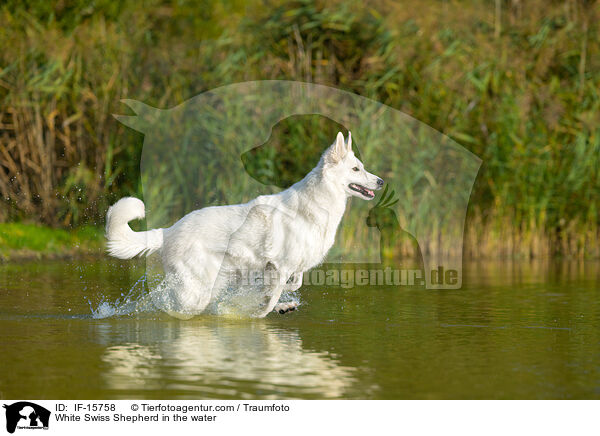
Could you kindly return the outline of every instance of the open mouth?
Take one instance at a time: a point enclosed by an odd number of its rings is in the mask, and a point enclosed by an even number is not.
[[[374,193],[372,190],[368,189],[364,186],[353,183],[352,183],[348,185],[349,188],[359,193],[365,197],[370,199],[374,198]]]

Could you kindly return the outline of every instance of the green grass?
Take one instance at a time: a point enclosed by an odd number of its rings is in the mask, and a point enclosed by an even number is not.
[[[34,224],[18,223],[0,223],[0,260],[15,260],[27,258],[52,257],[64,257],[101,252],[104,243],[103,230],[96,227],[84,226],[72,231],[61,229],[55,229]]]

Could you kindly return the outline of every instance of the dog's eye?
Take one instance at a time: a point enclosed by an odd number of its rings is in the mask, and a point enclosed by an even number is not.
[[[352,170],[357,172],[358,170],[359,172],[359,168],[358,167],[354,167]]]

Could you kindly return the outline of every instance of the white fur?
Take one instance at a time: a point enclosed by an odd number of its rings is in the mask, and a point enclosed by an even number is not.
[[[148,255],[156,251],[162,247],[163,243],[163,229],[158,229],[145,232],[133,232],[129,226],[128,222],[135,219],[143,219],[145,216],[145,209],[144,204],[140,199],[129,197],[120,199],[117,203],[110,207],[107,213],[106,235],[108,240],[107,245],[108,253],[112,256],[122,259],[129,259],[137,255]]]
[[[242,271],[260,271],[264,273],[276,273],[282,280],[272,281],[260,288],[256,307],[247,308],[250,315],[263,318],[275,307],[282,292],[297,289],[302,285],[302,273],[321,263],[334,242],[336,232],[345,210],[349,196],[370,199],[349,187],[353,182],[373,191],[382,187],[378,177],[367,172],[352,151],[350,134],[346,143],[340,131],[333,145],[324,152],[318,165],[303,179],[284,191],[273,195],[260,196],[245,204],[209,207],[189,213],[171,227],[134,233],[126,223],[130,220],[144,217],[144,204],[136,198],[122,198],[108,210],[106,231],[109,254],[123,259],[159,251],[167,279],[177,285],[166,287],[171,303],[168,311],[190,316],[201,313],[218,300],[232,274]]]

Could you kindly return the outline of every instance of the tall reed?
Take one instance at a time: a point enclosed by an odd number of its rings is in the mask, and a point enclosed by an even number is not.
[[[208,2],[201,12],[189,1],[146,0],[140,3],[88,2],[34,2],[30,8],[11,0],[0,6],[0,192],[0,220],[31,219],[58,227],[100,222],[108,204],[123,194],[139,194],[139,159],[143,136],[117,123],[110,114],[128,111],[118,100],[131,97],[159,107],[171,107],[207,89],[238,81],[276,78],[318,82],[365,95],[397,108],[446,134],[482,158],[484,162],[473,191],[466,227],[466,249],[474,256],[530,256],[562,255],[589,257],[600,256],[598,200],[600,196],[600,42],[598,2],[587,0],[509,0],[495,3],[487,1],[332,2],[305,0],[286,2]],[[310,139],[310,129],[288,128],[290,153],[298,154]]]

